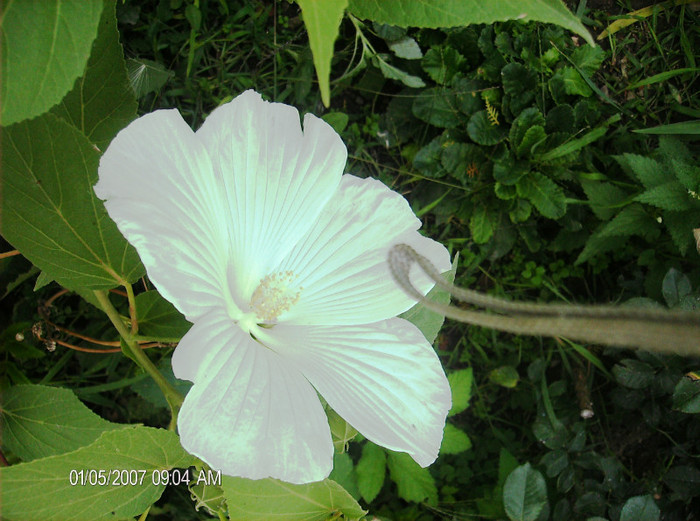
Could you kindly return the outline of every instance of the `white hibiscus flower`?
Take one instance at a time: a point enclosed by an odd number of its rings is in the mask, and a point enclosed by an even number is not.
[[[332,470],[333,446],[329,427],[318,392],[336,412],[371,441],[393,450],[407,452],[423,467],[436,459],[451,398],[448,382],[434,350],[414,325],[395,316],[415,304],[392,280],[387,263],[387,251],[396,243],[407,243],[445,272],[451,266],[445,247],[417,233],[420,224],[405,199],[375,180],[345,175],[346,147],[328,124],[311,115],[305,115],[303,132],[296,108],[263,101],[258,93],[248,91],[213,111],[195,134],[175,110],[161,110],[139,118],[118,134],[100,160],[99,177],[95,190],[123,234],[136,248],[155,287],[194,324],[175,350],[172,362],[175,376],[195,382],[179,411],[178,428],[184,448],[225,474],[255,479],[271,477],[298,484],[324,479]],[[434,283],[418,272],[411,280],[425,293]]]

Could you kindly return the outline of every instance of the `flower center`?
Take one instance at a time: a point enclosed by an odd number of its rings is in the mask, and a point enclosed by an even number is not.
[[[302,287],[297,287],[292,284],[297,277],[290,271],[267,274],[260,282],[258,286],[253,293],[250,302],[250,308],[262,322],[273,322],[284,312],[288,310],[298,301]]]

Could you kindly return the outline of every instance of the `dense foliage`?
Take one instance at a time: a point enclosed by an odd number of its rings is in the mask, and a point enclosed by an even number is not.
[[[611,31],[594,47],[562,26],[517,20],[448,28],[404,28],[347,15],[341,23],[330,68],[330,108],[323,105],[312,54],[298,4],[283,1],[127,0],[116,3],[117,26],[139,115],[160,108],[177,108],[195,129],[212,109],[248,88],[321,116],[339,132],[349,149],[348,173],[378,178],[407,197],[423,224],[423,233],[443,242],[458,259],[456,283],[517,300],[611,303],[690,310],[700,308],[700,124],[699,14],[693,2],[668,2]],[[468,519],[638,521],[695,519],[700,501],[700,381],[698,359],[578,344],[567,340],[519,337],[448,321],[434,340],[454,393],[440,458],[424,470],[405,455],[388,451],[360,438],[342,419],[331,425],[337,449],[331,478],[374,517],[389,520]],[[0,259],[0,371],[5,425],[23,408],[41,404],[42,394],[22,395],[22,384],[69,388],[97,415],[94,440],[115,423],[165,427],[169,422],[168,405],[154,382],[125,356],[110,324],[90,293],[66,293],[21,255]],[[222,518],[225,498],[232,519],[252,519],[243,507],[248,485],[238,482],[235,494],[208,485],[168,486],[147,519],[181,520]],[[182,393],[188,383],[174,380],[170,366],[172,347],[190,325],[154,291],[137,267],[123,275],[137,288],[141,335],[158,340],[150,358]],[[628,9],[620,5],[598,10],[583,0],[570,7],[595,36]],[[62,453],[22,453],[22,444],[5,435],[2,448],[10,464]],[[133,444],[170,446],[172,439],[134,429]],[[57,117],[42,132],[55,132],[72,111],[69,99],[51,110]],[[95,346],[84,338],[111,341],[110,353],[76,351]],[[95,123],[87,133],[99,147],[110,134]],[[302,506],[266,499],[271,512]],[[351,517],[353,504],[340,506],[329,518]],[[122,317],[130,315],[126,298],[114,301]],[[108,450],[110,440],[103,435],[91,451]],[[325,489],[308,491],[308,502],[327,493]],[[173,468],[195,464],[180,455]],[[78,440],[63,451],[85,447]]]

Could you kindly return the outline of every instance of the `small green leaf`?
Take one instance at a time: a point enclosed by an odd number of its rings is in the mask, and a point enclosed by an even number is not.
[[[566,212],[567,205],[563,190],[553,181],[539,172],[531,172],[526,176],[522,177],[517,183],[518,195],[523,198],[528,199],[543,216],[552,219],[557,219],[563,216]]]
[[[362,451],[362,455],[356,466],[356,471],[359,490],[363,499],[368,503],[372,502],[379,493],[385,480],[386,470],[386,452],[380,447],[368,441],[364,445]]]
[[[442,88],[430,88],[423,91],[415,98],[412,109],[415,116],[420,119],[432,125],[442,128],[455,128],[461,121],[461,115],[454,93],[450,90]]]
[[[404,85],[410,88],[421,88],[425,86],[425,84],[421,78],[410,74],[389,64],[386,60],[389,57],[386,55],[379,54],[373,57],[373,63],[377,65],[385,78],[401,81]]]
[[[349,493],[354,499],[359,500],[361,496],[358,487],[356,474],[352,459],[347,452],[336,452],[333,457],[333,470],[327,479],[334,481]]]
[[[476,143],[483,145],[494,145],[502,141],[506,138],[507,134],[502,125],[493,123],[489,118],[486,109],[475,113],[471,116],[467,125],[467,131],[470,138]]]
[[[678,305],[683,298],[691,293],[692,287],[690,281],[686,275],[671,267],[664,277],[662,284],[662,293],[669,308],[672,308]]]
[[[657,223],[644,209],[640,204],[630,204],[621,210],[612,220],[605,224],[599,232],[600,236],[606,237],[638,235],[650,238],[655,237],[658,233]]]
[[[647,190],[635,198],[637,201],[655,206],[662,209],[670,211],[679,211],[688,210],[693,208],[693,201],[687,190],[679,182],[674,179],[667,183],[661,184]]]
[[[580,69],[590,76],[594,74],[601,66],[605,57],[605,53],[600,46],[582,46],[577,48],[576,48],[570,57],[571,61]]]
[[[82,133],[64,121],[51,114],[45,114],[31,120],[2,128],[3,150],[0,167],[4,175],[0,228],[2,235],[30,261],[61,285],[68,288],[110,289],[126,282],[133,282],[143,275],[144,270],[135,251],[122,236],[93,191],[93,186],[97,181],[98,154]]]
[[[593,92],[582,76],[575,68],[566,66],[558,70],[550,80],[550,82],[561,82],[565,93],[569,95],[573,95],[585,97],[591,96]]]
[[[123,428],[128,426],[108,422],[91,411],[68,389],[38,385],[18,385],[3,391],[2,420],[3,445],[24,461],[28,461],[69,452],[92,443],[105,431]]]
[[[663,480],[673,491],[681,496],[685,501],[700,494],[700,471],[697,467],[690,465],[678,465],[673,467],[663,476]]]
[[[101,150],[105,150],[114,136],[131,121],[136,117],[137,105],[134,95],[128,84],[122,48],[119,42],[115,12],[115,0],[106,0],[102,14],[98,31],[84,75],[76,82],[74,87],[51,112],[66,120],[79,130]]]
[[[164,408],[168,408],[168,404],[161,389],[152,378],[148,377],[132,384],[132,389],[140,396],[154,406]],[[172,368],[170,356],[162,359],[157,366],[158,370],[163,376],[178,392],[184,396],[188,393],[193,384],[189,381],[179,379],[175,377]]]
[[[199,511],[202,506],[211,516],[216,516],[218,512],[226,512],[226,505],[223,490],[218,486],[211,484],[206,481],[202,481],[198,483],[192,481],[188,486],[191,498],[193,500],[195,510]]]
[[[629,498],[625,503],[620,514],[620,521],[659,521],[660,517],[660,511],[651,495],[647,495],[643,496],[637,496]]]
[[[684,376],[675,387],[672,400],[673,408],[682,412],[690,414],[695,414],[700,413],[700,380],[692,380]]]
[[[420,503],[424,502],[433,505],[437,505],[438,493],[435,481],[427,468],[420,467],[408,454],[388,451],[388,465],[390,472],[391,479],[396,483],[399,497],[405,500]]]
[[[536,155],[538,150],[545,141],[547,137],[543,127],[538,125],[536,125],[527,129],[519,146],[516,151],[518,157],[523,158],[531,157]]]
[[[93,443],[72,452],[40,459],[0,469],[0,502],[3,508],[3,518],[9,520],[36,521],[96,521],[130,519],[141,514],[162,495],[165,485],[153,485],[152,472],[192,466],[197,460],[182,449],[178,437],[174,432],[142,426],[124,428],[105,432]],[[120,474],[111,474],[112,469]]]
[[[366,513],[354,499],[337,483],[329,479],[318,482],[301,485],[292,484],[269,478],[261,480],[253,480],[223,476],[222,486],[228,507],[229,521],[268,521],[275,518],[287,521],[325,521],[333,514],[340,512],[348,519],[359,519]]]
[[[348,443],[357,435],[358,431],[352,427],[352,426],[332,409],[328,408],[326,411],[332,436],[335,451],[339,453],[345,452]]]
[[[333,128],[337,133],[341,133],[346,127],[349,121],[349,117],[345,112],[335,111],[324,114],[322,117],[323,120],[333,127]]]
[[[609,221],[618,210],[619,205],[628,199],[629,195],[616,186],[610,183],[596,181],[582,180],[581,185],[589,200],[591,209],[600,220]]]
[[[503,489],[503,500],[506,513],[511,521],[535,521],[544,507],[547,503],[547,494],[546,483],[541,473],[531,468],[530,464],[526,463],[513,470],[506,480]]]
[[[519,381],[519,375],[516,369],[511,366],[503,366],[492,370],[489,374],[489,381],[506,388],[515,388]]]
[[[485,244],[493,235],[496,224],[486,204],[477,204],[474,208],[469,221],[469,226],[472,238],[476,244]]]
[[[520,146],[525,134],[529,128],[537,125],[542,127],[545,123],[545,119],[541,112],[536,107],[530,107],[521,112],[512,123],[509,134],[509,139],[512,146],[516,149]]]
[[[302,12],[302,17],[308,34],[310,47],[313,55],[313,59],[316,70],[323,103],[327,108],[330,104],[330,71],[334,48],[334,43],[339,33],[339,27],[349,0],[327,0],[320,2],[313,0],[296,0]]]
[[[438,47],[429,49],[422,61],[422,67],[435,82],[441,85],[449,84],[462,65],[465,61],[464,57],[451,47]]]
[[[391,50],[397,57],[409,60],[422,59],[423,54],[417,42],[412,38],[406,36],[397,40],[388,42],[388,45]]]
[[[440,449],[440,454],[457,454],[465,451],[471,449],[472,443],[468,435],[467,434],[450,423],[446,423],[442,443]]]
[[[169,342],[179,342],[190,328],[192,324],[169,302],[162,297],[157,291],[153,290],[139,294],[135,298],[136,311],[139,327],[139,336],[152,341]]]
[[[613,367],[612,371],[618,383],[628,388],[635,389],[642,389],[651,385],[655,377],[655,371],[653,367],[646,363],[639,360],[631,359],[625,359]]]
[[[473,376],[473,372],[472,368],[468,368],[451,372],[448,376],[448,380],[452,394],[452,407],[447,416],[452,416],[463,412],[468,406],[472,394]]]
[[[0,8],[0,19],[2,35],[2,80],[0,84],[0,98],[2,102],[0,121],[6,126],[44,113],[61,100],[85,69],[92,43],[96,36],[103,5],[102,0],[55,0],[46,2],[3,2]]]

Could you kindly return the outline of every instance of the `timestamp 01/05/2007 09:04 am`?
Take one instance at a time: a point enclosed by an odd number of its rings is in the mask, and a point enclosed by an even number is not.
[[[71,486],[140,486],[147,484],[158,486],[163,485],[208,485],[221,486],[221,472],[208,469],[198,469],[191,468],[157,469],[150,470],[138,469],[74,469],[70,470],[68,478]]]

